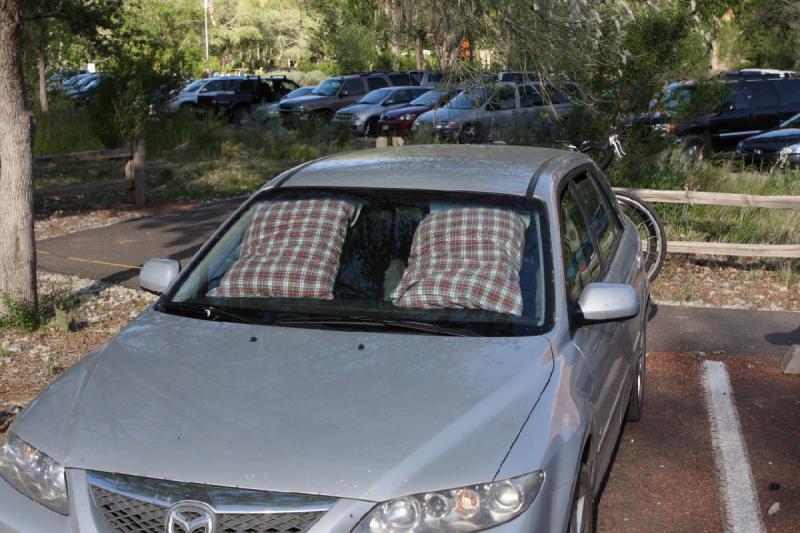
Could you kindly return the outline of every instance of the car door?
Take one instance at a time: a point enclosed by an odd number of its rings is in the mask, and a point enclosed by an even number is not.
[[[490,137],[495,137],[513,124],[515,116],[518,112],[517,97],[515,88],[511,85],[501,85],[494,91],[486,105],[484,115],[481,121],[485,131],[491,132]]]
[[[783,106],[778,93],[772,81],[764,80],[749,82],[746,85],[750,95],[750,101],[753,118],[754,129],[764,131],[776,127],[780,124],[783,110]]]
[[[635,255],[629,252],[627,259],[618,254],[622,233],[621,223],[606,194],[588,173],[582,173],[570,181],[562,194],[560,203],[563,233],[564,264],[568,300],[573,308],[577,308],[582,290],[591,282],[627,282],[629,277],[626,271],[634,267]],[[591,371],[593,382],[589,396],[596,420],[598,463],[599,471],[603,471],[611,455],[620,426],[621,403],[628,399],[626,386],[632,363],[636,319],[628,321],[586,325],[574,328],[572,340],[583,355]]]
[[[753,122],[750,104],[750,99],[743,83],[733,84],[733,93],[720,104],[719,111],[710,118],[710,131],[712,138],[714,150],[732,150],[740,140],[760,132]]]
[[[339,107],[343,107],[352,103],[354,103],[363,96],[367,92],[362,79],[360,78],[352,78],[344,81],[340,90],[339,95],[340,98]]]

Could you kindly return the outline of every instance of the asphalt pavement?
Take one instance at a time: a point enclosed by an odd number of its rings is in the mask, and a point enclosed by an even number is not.
[[[198,248],[241,202],[241,197],[207,205],[124,221],[113,225],[81,231],[37,242],[39,267],[49,271],[80,276],[135,287],[138,283],[138,269],[145,261],[153,257],[171,257],[179,260],[185,265]],[[651,314],[648,343],[649,350],[663,352],[704,352],[710,354],[774,356],[783,354],[791,344],[800,344],[800,313],[677,307],[654,305]]]

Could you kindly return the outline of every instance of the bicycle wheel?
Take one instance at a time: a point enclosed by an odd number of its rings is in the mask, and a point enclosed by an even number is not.
[[[616,192],[616,196],[624,214],[630,218],[640,234],[645,271],[651,283],[655,280],[661,269],[666,258],[667,244],[665,231],[661,220],[652,208],[634,194],[626,192]]]

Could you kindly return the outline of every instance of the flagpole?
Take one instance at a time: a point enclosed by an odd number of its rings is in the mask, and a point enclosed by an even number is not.
[[[208,28],[208,0],[203,0],[204,14],[205,38],[205,57],[207,66],[207,70],[209,66],[209,51]]]

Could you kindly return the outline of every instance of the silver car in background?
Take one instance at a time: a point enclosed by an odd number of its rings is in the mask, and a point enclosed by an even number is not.
[[[531,131],[545,122],[554,122],[558,117],[568,114],[572,109],[572,104],[567,96],[561,91],[551,86],[544,87],[538,82],[523,84],[501,82],[492,85],[475,87],[466,89],[441,108],[430,111],[419,116],[412,129],[416,133],[437,137],[441,140],[469,143],[501,140],[504,133],[510,133]]]
[[[144,264],[139,283],[163,295],[108,343],[90,353],[46,389],[13,421],[0,448],[0,532],[221,532],[256,531],[325,533],[532,532],[589,532],[592,528],[594,504],[625,419],[638,420],[643,405],[648,284],[642,269],[639,237],[595,163],[582,154],[529,147],[419,145],[345,153],[309,163],[276,176],[244,203],[180,271],[178,261],[157,258]]]
[[[336,112],[334,119],[334,123],[347,127],[357,134],[372,136],[377,135],[379,117],[386,111],[408,105],[408,103],[432,89],[432,87],[406,86],[382,88],[372,91],[363,97],[354,104],[343,108]]]

